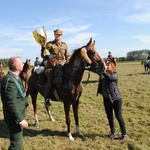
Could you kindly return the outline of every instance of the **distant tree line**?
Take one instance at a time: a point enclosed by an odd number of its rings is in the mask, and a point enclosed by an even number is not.
[[[146,50],[138,50],[132,51],[127,53],[127,60],[131,61],[134,60],[138,60],[136,61],[141,60],[146,60],[148,55],[149,53],[150,55],[150,50],[144,49]]]
[[[8,67],[8,63],[7,65],[8,61],[8,57],[7,60],[5,57],[4,59],[0,59],[0,63],[1,62],[3,67],[5,68]]]
[[[150,50],[146,49],[142,50],[136,50],[128,52],[126,57],[117,57],[117,61],[119,62],[126,61],[145,61],[147,58],[148,54],[150,54]],[[4,68],[8,67],[7,61],[8,63],[8,58],[3,58],[5,59],[0,59],[0,61],[2,64]],[[106,60],[106,58],[103,59]]]
[[[128,52],[126,57],[117,57],[117,61],[121,62],[122,61],[146,61],[147,59],[148,54],[150,54],[150,50],[146,49],[142,50],[136,50]]]

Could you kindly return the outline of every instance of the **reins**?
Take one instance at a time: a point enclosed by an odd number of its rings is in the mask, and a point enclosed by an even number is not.
[[[85,69],[85,70],[89,70],[88,75],[88,77],[86,81],[86,84],[82,86],[85,87],[89,82],[90,74],[90,70],[89,69]]]

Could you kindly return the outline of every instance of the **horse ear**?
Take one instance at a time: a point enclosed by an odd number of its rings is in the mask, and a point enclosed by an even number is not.
[[[91,44],[92,42],[92,36],[87,44],[87,46]]]
[[[29,59],[29,63],[31,60],[32,59]]]
[[[93,42],[93,47],[95,44],[95,39]]]

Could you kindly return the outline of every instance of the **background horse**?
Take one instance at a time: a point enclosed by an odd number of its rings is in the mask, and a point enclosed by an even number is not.
[[[63,72],[62,81],[63,82],[58,85],[54,86],[53,91],[53,95],[51,99],[54,100],[62,101],[64,105],[65,114],[67,127],[67,132],[69,139],[74,140],[70,131],[70,125],[71,121],[70,114],[70,106],[72,105],[74,116],[76,126],[76,130],[79,136],[80,136],[84,137],[80,130],[79,125],[78,117],[78,113],[79,99],[82,93],[82,87],[81,82],[85,68],[85,61],[89,60],[89,59],[93,62],[90,66],[90,70],[94,72],[98,72],[102,70],[103,70],[104,66],[103,65],[103,61],[98,53],[95,49],[95,40],[92,44],[92,37],[87,44],[87,45],[80,48],[74,51],[72,55],[69,63],[64,65],[61,70]],[[37,84],[38,76],[35,72],[30,76],[30,77],[28,81],[28,90],[27,95],[30,94],[32,101],[34,111],[35,119],[35,125],[38,126],[37,111],[37,104],[36,106],[37,101],[37,97],[38,91],[44,97],[44,93],[45,87],[42,87]],[[51,120],[54,121],[54,120],[50,112],[50,108],[46,107],[48,113]]]
[[[3,69],[3,68],[0,67],[0,84],[2,79],[5,75],[5,73]]]
[[[1,81],[5,75],[5,73],[3,69],[2,63],[0,61],[0,94],[1,92]]]
[[[30,59],[26,59],[26,62],[24,64],[23,69],[20,74],[21,75],[19,75],[23,83],[26,90],[27,90],[28,86],[27,84],[28,84],[29,75],[28,71],[30,70],[30,66],[31,62],[30,64]]]
[[[150,61],[143,61],[142,60],[141,65],[144,66],[145,73],[148,73],[150,70]]]

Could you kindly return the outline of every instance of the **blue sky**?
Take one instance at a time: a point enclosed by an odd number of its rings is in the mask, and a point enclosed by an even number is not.
[[[36,56],[40,57],[40,46],[35,40],[32,35],[32,31],[39,29],[44,26],[47,32],[48,40],[49,41],[53,40],[53,30],[59,28],[63,30],[64,34],[61,40],[68,44],[69,51],[71,53],[73,49],[78,48],[86,44],[91,36],[96,42],[96,48],[102,57],[107,57],[108,52],[111,51],[114,56],[118,57],[122,57],[126,56],[127,52],[134,50],[150,49],[150,0],[54,0],[56,1],[45,0],[41,1],[37,0],[27,0],[23,1],[17,0],[7,0],[1,1],[0,18],[0,58],[7,58],[18,55],[22,57],[24,62],[26,58],[34,61]]]

